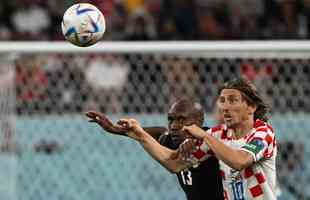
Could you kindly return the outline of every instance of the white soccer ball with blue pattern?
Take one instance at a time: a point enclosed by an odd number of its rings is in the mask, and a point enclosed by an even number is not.
[[[104,34],[106,27],[104,15],[100,11],[99,9],[92,5],[88,3],[79,3],[75,4],[68,8],[64,14],[62,24],[62,31],[65,39],[73,44],[81,47],[85,47],[90,46],[101,40]]]

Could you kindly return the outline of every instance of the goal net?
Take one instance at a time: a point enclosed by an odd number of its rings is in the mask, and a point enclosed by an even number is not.
[[[167,125],[166,112],[173,101],[181,97],[190,97],[201,102],[206,112],[206,125],[211,126],[214,122],[212,115],[218,87],[225,81],[235,77],[243,76],[253,81],[266,100],[272,105],[272,124],[275,128],[279,146],[278,165],[278,175],[281,197],[285,199],[301,200],[310,198],[308,187],[310,180],[310,143],[309,139],[310,121],[310,43],[294,41],[290,42],[280,41],[278,42],[152,42],[148,43],[130,42],[111,42],[101,43],[89,48],[78,48],[66,43],[57,42],[21,43],[0,43],[0,94],[1,146],[6,147],[2,151],[6,156],[13,155],[17,159],[13,163],[15,172],[10,172],[12,181],[11,189],[3,192],[16,194],[11,198],[26,200],[36,199],[57,200],[61,199],[84,200],[111,199],[115,200],[134,199],[164,200],[185,199],[185,195],[179,186],[176,177],[168,172],[155,161],[135,142],[127,138],[105,134],[97,125],[88,123],[83,113],[88,110],[96,110],[106,113],[114,120],[126,116],[136,116],[144,126],[163,126]]]

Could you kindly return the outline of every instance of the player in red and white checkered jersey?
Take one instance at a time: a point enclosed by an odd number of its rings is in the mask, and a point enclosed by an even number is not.
[[[257,92],[255,87],[248,81],[244,79],[237,79],[227,82],[220,90],[217,105],[224,118],[224,124],[218,126],[210,129],[206,132],[199,127],[194,125],[184,127],[183,129],[202,141],[198,143],[188,140],[181,145],[181,153],[185,158],[193,163],[205,159],[207,154],[214,155],[220,160],[220,168],[223,182],[225,199],[230,200],[276,200],[276,161],[277,149],[275,135],[272,127],[268,124],[266,115],[269,109]],[[195,148],[192,147],[195,143]]]

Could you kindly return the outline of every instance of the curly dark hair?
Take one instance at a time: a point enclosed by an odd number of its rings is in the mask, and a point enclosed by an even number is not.
[[[254,113],[254,120],[259,119],[266,122],[268,121],[269,117],[267,116],[270,111],[270,105],[266,103],[257,91],[256,87],[248,80],[244,78],[237,78],[230,81],[225,82],[221,88],[220,87],[219,93],[224,89],[235,89],[241,92],[242,95],[249,105],[256,105],[256,110]]]

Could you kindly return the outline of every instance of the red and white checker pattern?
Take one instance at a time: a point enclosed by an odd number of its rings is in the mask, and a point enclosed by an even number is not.
[[[237,180],[242,182],[244,193],[244,198],[252,200],[276,200],[275,192],[276,184],[276,179],[275,160],[277,152],[276,142],[274,133],[272,127],[263,121],[257,120],[252,131],[243,138],[237,140],[233,139],[231,130],[228,130],[224,124],[210,129],[209,133],[226,144],[233,148],[247,151],[253,156],[255,163],[251,166],[239,172],[231,168],[220,160],[221,175],[223,180],[224,190],[224,195],[226,200],[234,200],[235,195],[231,185],[233,182]],[[261,140],[264,145],[263,149],[255,154],[246,149],[241,148],[255,139]]]

